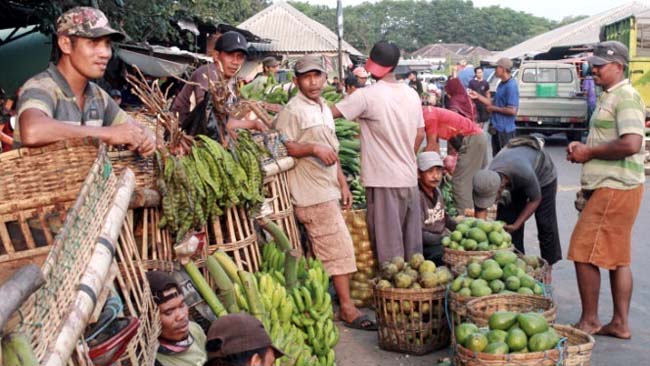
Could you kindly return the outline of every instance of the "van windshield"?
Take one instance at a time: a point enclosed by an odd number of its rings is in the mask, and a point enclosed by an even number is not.
[[[524,70],[522,77],[522,81],[526,83],[569,83],[573,82],[573,76],[570,69],[560,68],[562,69],[554,68],[528,68]]]

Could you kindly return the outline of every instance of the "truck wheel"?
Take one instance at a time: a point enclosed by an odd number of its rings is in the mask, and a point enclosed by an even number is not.
[[[582,141],[583,133],[583,131],[573,131],[569,132],[566,132],[566,135],[569,142],[578,141]]]

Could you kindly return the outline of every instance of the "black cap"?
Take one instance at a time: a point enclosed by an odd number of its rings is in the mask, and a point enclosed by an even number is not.
[[[607,41],[596,44],[594,47],[593,56],[587,57],[587,61],[592,65],[601,66],[609,63],[616,62],[622,65],[627,65],[629,61],[629,53],[627,48],[623,43],[616,41]]]
[[[381,41],[375,44],[371,50],[369,57],[365,65],[365,69],[372,75],[377,78],[381,78],[397,66],[400,58],[400,50],[393,42]]]
[[[223,358],[232,355],[267,347],[271,347],[275,354],[276,358],[282,357],[284,353],[274,346],[270,337],[264,328],[263,324],[256,318],[246,313],[239,313],[237,314],[231,314],[220,317],[212,323],[208,331],[207,336],[206,350],[208,351],[208,359]]]
[[[229,31],[220,36],[215,45],[215,50],[222,52],[232,52],[239,51],[243,52],[248,56],[248,44],[244,36],[237,32],[233,31]]]
[[[361,85],[357,77],[353,75],[348,75],[345,79],[344,81],[346,86],[352,86],[358,88],[360,88],[364,86],[365,85]]]
[[[178,296],[182,296],[182,292],[179,285],[171,274],[161,271],[152,271],[145,273],[149,283],[154,302],[158,305],[162,304]],[[164,293],[170,289],[176,288],[177,292],[165,296]]]

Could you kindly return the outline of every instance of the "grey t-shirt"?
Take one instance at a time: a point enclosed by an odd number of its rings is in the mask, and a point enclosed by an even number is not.
[[[530,201],[541,198],[541,188],[553,182],[557,177],[557,172],[554,164],[551,158],[545,151],[541,151],[527,146],[519,146],[512,148],[503,148],[495,157],[488,168],[508,177],[510,181],[510,190],[513,192],[523,190]]]

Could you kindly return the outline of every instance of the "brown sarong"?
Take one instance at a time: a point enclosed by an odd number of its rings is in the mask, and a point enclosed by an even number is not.
[[[334,200],[310,206],[302,207],[295,207],[296,217],[305,227],[313,253],[315,254],[316,258],[323,262],[324,267],[330,276],[343,275],[353,273],[357,271],[352,239],[344,220],[338,200]]]
[[[600,188],[594,191],[581,214],[572,234],[568,256],[569,260],[582,263],[589,263],[604,269],[613,270],[618,267],[629,266],[631,261],[631,238],[632,228],[636,219],[641,203],[644,189],[644,184],[633,189],[622,190],[607,188]]]

